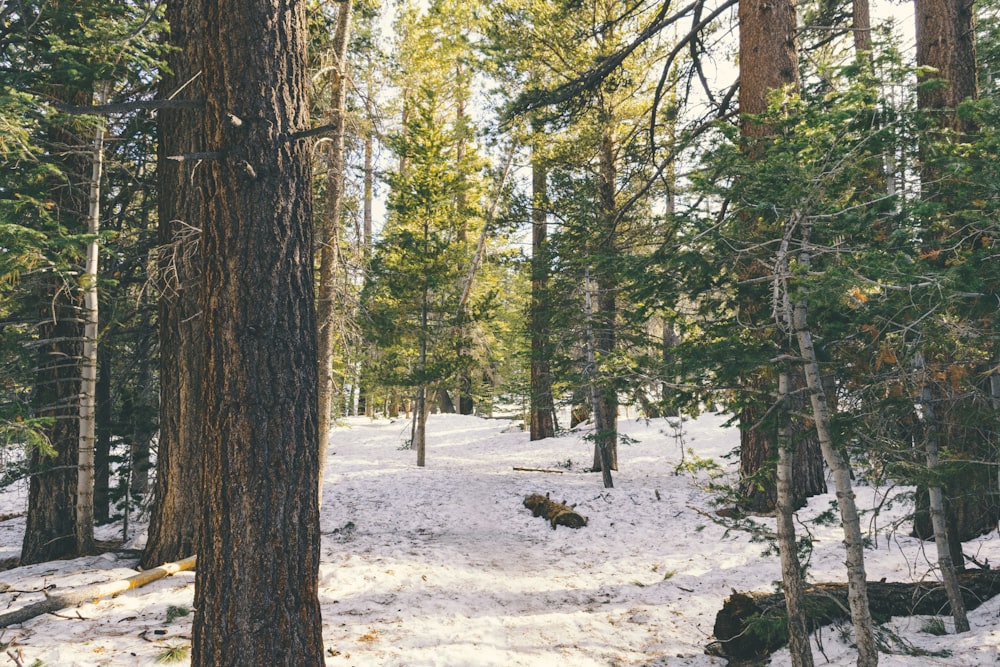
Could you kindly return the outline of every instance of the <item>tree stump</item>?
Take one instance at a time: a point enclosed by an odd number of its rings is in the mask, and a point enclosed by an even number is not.
[[[550,500],[549,495],[531,494],[526,496],[523,503],[526,508],[530,509],[535,517],[541,516],[550,521],[553,530],[559,525],[577,529],[587,525],[587,518],[577,513],[570,505]]]
[[[708,652],[736,660],[755,660],[763,658],[787,643],[786,607],[783,594],[741,593],[734,591],[717,614],[714,629],[716,640],[708,648]],[[885,622],[894,616],[929,615],[948,615],[950,611],[943,586],[934,580],[914,583],[868,582],[869,605],[875,623]],[[811,630],[850,617],[847,585],[843,583],[819,583],[807,588],[805,606]],[[959,581],[967,610],[971,610],[1000,593],[1000,570],[983,570],[959,574]]]

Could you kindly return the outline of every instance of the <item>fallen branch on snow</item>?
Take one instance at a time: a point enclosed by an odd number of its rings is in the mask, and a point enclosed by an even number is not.
[[[177,562],[170,563],[148,570],[122,580],[106,582],[73,588],[61,593],[48,595],[45,599],[15,610],[0,614],[0,628],[24,622],[38,616],[84,603],[119,594],[145,585],[181,571],[195,569],[196,557],[192,556]]]
[[[759,660],[788,643],[784,594],[742,593],[734,591],[717,614],[714,629],[715,640],[705,652],[737,660]],[[948,615],[949,607],[943,588],[938,581],[927,581],[915,583],[868,582],[869,606],[875,622],[883,622],[894,616],[931,615]],[[847,585],[842,583],[818,583],[807,587],[805,605],[810,628],[816,628],[850,617],[847,599]],[[967,609],[971,610],[1000,593],[1000,569],[959,573],[959,580]]]

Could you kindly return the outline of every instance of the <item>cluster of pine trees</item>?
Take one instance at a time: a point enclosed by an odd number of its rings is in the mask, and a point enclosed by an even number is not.
[[[1000,53],[995,6],[958,0],[915,0],[915,54],[902,47],[894,28],[872,21],[867,1],[696,0],[682,7],[660,0],[473,1],[271,0],[235,8],[219,0],[21,0],[0,5],[0,421],[5,481],[31,480],[23,564],[95,551],[93,527],[147,501],[151,516],[145,566],[199,554],[196,628],[195,664],[321,664],[316,593],[320,469],[332,420],[343,414],[412,415],[412,446],[424,466],[428,412],[521,410],[532,440],[554,436],[559,406],[591,425],[595,469],[608,487],[618,463],[617,419],[626,405],[649,417],[689,414],[717,405],[739,420],[741,484],[730,501],[741,512],[777,512],[795,664],[812,664],[796,592],[803,585],[791,513],[832,474],[844,528],[859,665],[878,662],[865,593],[863,538],[851,491],[852,467],[915,487],[913,531],[934,540],[959,631],[965,617],[953,574],[965,566],[960,542],[995,527],[1000,516],[998,281],[1000,115],[994,73]],[[247,614],[266,620],[283,642],[239,635]]]

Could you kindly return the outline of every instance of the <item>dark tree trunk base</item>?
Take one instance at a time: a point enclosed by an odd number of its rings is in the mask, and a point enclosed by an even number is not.
[[[709,645],[707,652],[737,661],[761,659],[788,643],[784,594],[744,593],[733,592],[717,615],[714,630],[716,641]],[[875,622],[882,623],[894,616],[927,615],[949,615],[949,607],[943,587],[937,582],[903,583],[868,582],[868,590],[871,613]],[[847,585],[842,583],[821,583],[807,588],[805,608],[812,629],[841,620],[849,620],[849,613]],[[960,573],[959,580],[967,609],[971,610],[1000,593],[1000,569]]]
[[[571,528],[581,528],[587,525],[587,518],[575,512],[572,506],[550,500],[548,495],[532,494],[525,497],[523,505],[531,510],[535,518],[540,516],[550,521],[553,530],[559,525]]]

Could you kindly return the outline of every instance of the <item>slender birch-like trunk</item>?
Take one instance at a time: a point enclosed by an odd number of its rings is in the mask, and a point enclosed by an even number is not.
[[[92,169],[88,198],[87,231],[90,238],[87,244],[84,272],[82,279],[83,291],[82,317],[84,321],[79,408],[80,429],[79,433],[78,468],[75,529],[78,553],[88,553],[94,549],[94,485],[96,418],[96,399],[99,317],[97,280],[98,276],[100,217],[100,187],[103,169],[103,146],[105,129],[103,119],[97,125],[93,142]],[[105,82],[97,82],[95,93],[95,103],[101,106],[107,102],[109,85]]]
[[[794,524],[794,505],[792,477],[793,472],[790,432],[787,416],[787,405],[788,389],[790,384],[788,371],[782,368],[778,380],[779,399],[784,406],[780,408],[782,415],[778,435],[778,456],[776,473],[777,491],[777,535],[781,563],[782,581],[788,618],[789,647],[793,667],[812,667],[814,663],[810,645],[807,619],[804,607],[804,585],[802,567],[798,557],[796,535]]]
[[[879,661],[878,649],[873,630],[873,623],[869,607],[864,556],[864,542],[848,464],[841,451],[834,446],[831,430],[831,417],[816,353],[808,323],[808,308],[805,299],[799,299],[793,305],[793,323],[811,401],[814,422],[823,456],[832,474],[844,533],[848,587],[848,599],[858,652],[857,667],[875,667]],[[810,262],[808,229],[803,229],[798,261],[801,266],[808,267]],[[803,220],[792,221],[806,224]]]

